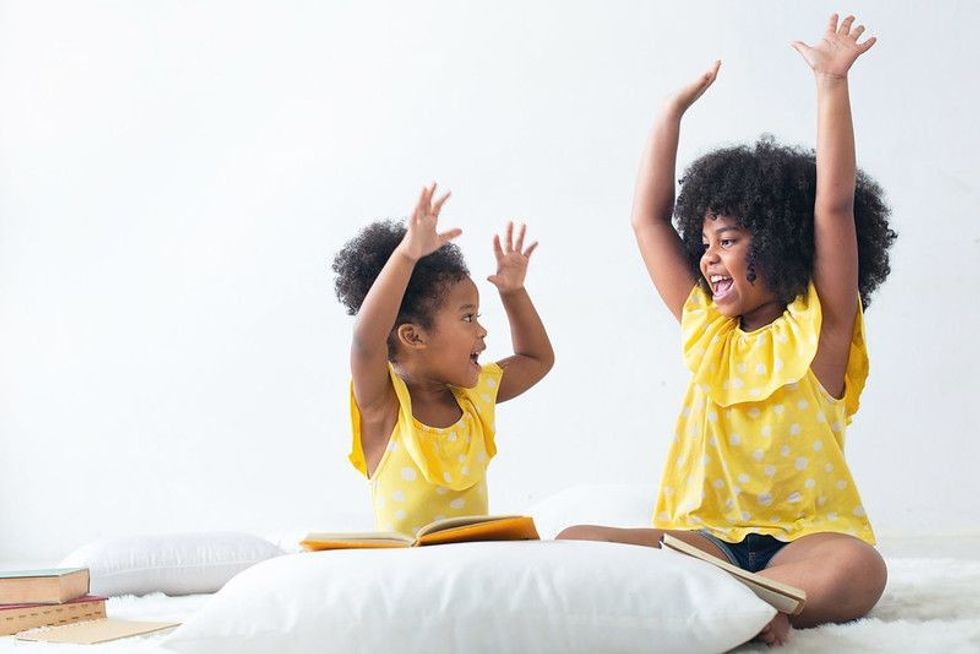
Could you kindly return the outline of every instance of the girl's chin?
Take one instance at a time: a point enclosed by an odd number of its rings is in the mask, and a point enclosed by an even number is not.
[[[722,296],[717,298],[713,298],[714,303],[718,311],[722,314],[728,317],[735,317],[741,315],[741,314],[738,308],[737,296],[731,291]]]
[[[465,375],[458,386],[462,388],[473,388],[477,386],[479,382],[479,376],[483,370],[479,365],[471,363]]]

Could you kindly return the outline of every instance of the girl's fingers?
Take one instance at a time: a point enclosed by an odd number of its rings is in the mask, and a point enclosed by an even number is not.
[[[809,65],[809,59],[808,54],[811,48],[805,43],[801,41],[795,41],[790,44],[807,62]]]
[[[411,217],[413,221],[424,215],[427,205],[426,201],[427,187],[423,186],[415,208]]]
[[[495,255],[498,260],[504,257],[504,253],[502,249],[499,236],[495,234],[493,240],[494,251]]]
[[[441,243],[445,243],[450,241],[456,238],[462,234],[462,230],[459,228],[455,228],[438,234],[439,239]]]
[[[833,13],[830,17],[829,22],[827,28],[827,33],[830,34],[836,33],[838,30],[837,24],[838,18],[838,13]]]
[[[504,249],[505,253],[510,253],[513,249],[513,222],[509,220],[505,232]]]
[[[861,54],[862,54],[872,47],[876,42],[876,37],[871,37],[863,43],[858,45]]]
[[[840,34],[846,36],[849,34],[851,25],[856,18],[852,15],[848,15],[841,23],[838,32]]]
[[[443,205],[450,196],[452,191],[448,191],[439,198],[433,206],[432,208],[431,215],[438,216],[440,212]]]
[[[721,64],[721,60],[716,60],[709,69],[706,74],[706,79],[709,83],[713,82],[716,77],[719,70]]]
[[[863,25],[859,25],[858,27],[851,31],[850,35],[852,39],[856,41],[865,30],[865,28]]]
[[[722,61],[716,60],[687,90],[693,99],[692,102],[701,96],[715,80]]]
[[[534,241],[523,253],[525,258],[529,259],[531,255],[538,245],[538,241]]]
[[[518,231],[517,241],[514,246],[514,249],[519,252],[523,252],[523,246],[526,229],[526,224],[522,223]]]

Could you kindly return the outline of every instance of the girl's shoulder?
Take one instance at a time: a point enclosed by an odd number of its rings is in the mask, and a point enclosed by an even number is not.
[[[739,328],[738,320],[721,314],[705,291],[696,286],[685,303],[681,322],[685,363],[693,374],[692,383],[696,384],[719,405],[728,406],[740,402],[755,402],[765,400],[778,388],[798,381],[805,376],[816,353],[822,318],[820,302],[812,282],[806,291],[787,306],[782,315],[768,325],[751,332],[745,332]],[[867,358],[864,351],[863,322],[860,316],[856,322],[848,370],[854,373],[854,380],[866,376]]]

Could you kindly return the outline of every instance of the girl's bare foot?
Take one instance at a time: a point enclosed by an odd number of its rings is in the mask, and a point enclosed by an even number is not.
[[[779,612],[770,623],[765,626],[755,639],[763,642],[770,646],[777,646],[785,644],[789,639],[790,622],[786,613]]]

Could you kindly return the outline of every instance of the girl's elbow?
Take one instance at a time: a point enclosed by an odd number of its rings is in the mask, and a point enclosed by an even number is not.
[[[553,368],[555,361],[555,356],[553,351],[549,351],[540,361],[541,365],[541,377],[543,377]]]

